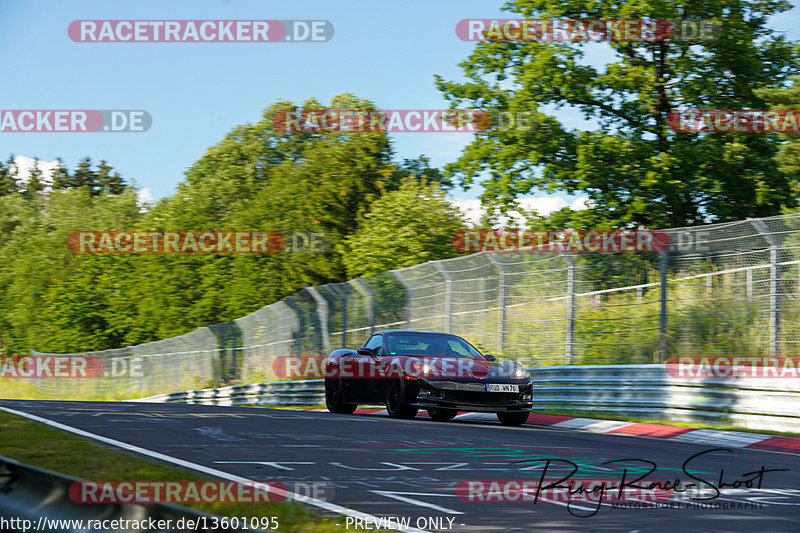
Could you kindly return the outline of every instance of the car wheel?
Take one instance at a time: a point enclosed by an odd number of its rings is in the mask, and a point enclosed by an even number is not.
[[[386,385],[386,403],[388,415],[394,418],[414,418],[420,408],[409,405],[413,399],[409,395],[403,379],[390,379]]]
[[[432,408],[427,410],[428,414],[433,420],[440,421],[447,421],[453,419],[457,414],[457,409],[439,408]]]
[[[346,403],[344,400],[344,392],[342,383],[339,378],[325,378],[325,391],[326,405],[328,410],[333,413],[344,414],[352,414],[356,409],[358,404],[352,403]]]
[[[497,416],[499,420],[502,425],[513,426],[520,425],[527,421],[530,412],[498,412]]]

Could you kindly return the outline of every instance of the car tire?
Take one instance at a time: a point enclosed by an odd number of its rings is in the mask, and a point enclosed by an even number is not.
[[[514,426],[521,425],[526,422],[530,414],[529,412],[498,412],[497,415],[498,419],[502,425],[510,426]]]
[[[414,398],[409,393],[403,379],[391,379],[386,383],[385,394],[385,400],[388,413],[390,417],[407,419],[414,418],[418,412],[419,408],[410,404]]]
[[[436,421],[447,421],[452,420],[456,416],[458,411],[456,409],[440,408],[432,408],[427,410],[428,414],[430,418]]]
[[[325,378],[325,392],[326,406],[329,411],[333,413],[344,414],[351,414],[357,409],[358,403],[346,403],[344,400],[344,391],[341,379],[337,378]]]

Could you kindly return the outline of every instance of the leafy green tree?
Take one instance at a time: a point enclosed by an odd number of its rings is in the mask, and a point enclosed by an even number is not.
[[[753,89],[779,86],[798,67],[798,55],[790,43],[767,27],[768,19],[792,8],[787,1],[715,0],[701,4],[675,1],[652,1],[615,3],[582,1],[512,0],[504,8],[524,18],[609,18],[714,19],[722,21],[722,37],[713,41],[609,42],[615,59],[600,70],[586,63],[584,49],[596,43],[514,42],[485,41],[461,64],[469,81],[462,83],[446,81],[437,76],[437,85],[454,107],[479,108],[489,112],[533,110],[531,127],[517,131],[494,128],[478,134],[456,162],[445,167],[446,173],[467,188],[486,173],[484,204],[506,208],[515,197],[533,190],[579,192],[589,195],[593,210],[614,227],[644,226],[649,227],[679,226],[777,214],[783,205],[795,205],[798,194],[798,179],[780,172],[773,158],[778,147],[775,134],[706,133],[698,135],[673,132],[668,126],[669,113],[683,109],[764,109],[765,101]],[[569,129],[551,109],[571,109],[600,124],[592,131]]]
[[[18,354],[34,348],[44,351],[71,351],[118,345],[128,333],[124,329],[126,322],[120,316],[135,316],[135,308],[122,296],[134,293],[128,285],[132,275],[131,269],[110,268],[123,257],[97,257],[70,252],[65,244],[71,231],[105,229],[129,229],[141,218],[134,191],[118,196],[92,197],[87,189],[77,189],[49,196],[48,210],[40,210],[19,195],[0,197],[0,283],[0,340],[7,350]],[[80,313],[90,309],[96,323],[77,318]],[[82,264],[93,261],[92,266]]]
[[[795,110],[800,109],[800,76],[792,78],[792,86],[760,89],[754,92],[769,103],[772,109],[790,109]],[[787,175],[800,176],[800,133],[783,133],[779,135],[783,143],[776,158],[779,164],[779,169]]]
[[[350,278],[380,273],[386,270],[406,267],[431,260],[444,259],[461,255],[453,248],[452,239],[456,232],[467,227],[460,210],[444,198],[444,192],[438,184],[425,182],[414,177],[405,177],[399,189],[389,192],[371,204],[371,209],[356,233],[345,240],[344,260],[347,267],[347,273]]]
[[[453,187],[452,181],[448,177],[444,176],[440,169],[430,166],[430,158],[424,155],[414,159],[406,159],[401,163],[393,174],[393,179],[399,182],[404,178],[412,175],[429,182],[438,183],[443,189],[448,190]]]
[[[292,102],[278,102],[265,110],[257,123],[238,126],[191,167],[175,195],[158,203],[145,221],[150,229],[197,229],[264,230],[324,233],[332,246],[355,232],[371,201],[396,185],[389,141],[385,133],[287,132],[275,129],[272,119],[275,112],[299,108]],[[212,316],[234,318],[295,292],[304,286],[345,280],[346,272],[339,253],[332,247],[324,253],[288,251],[268,256],[190,257],[189,279],[195,279],[194,287],[206,286],[211,278],[217,281],[191,299],[189,315],[196,312],[206,320]],[[371,109],[375,106],[348,93],[333,98],[327,107],[312,99],[302,103],[302,109]],[[178,259],[164,258],[168,263]]]

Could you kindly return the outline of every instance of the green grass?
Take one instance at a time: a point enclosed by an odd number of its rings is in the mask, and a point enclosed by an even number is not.
[[[200,481],[211,479],[188,471],[112,450],[86,439],[57,430],[40,423],[30,421],[18,416],[0,412],[0,426],[2,430],[0,442],[0,455],[34,466],[87,480],[98,481]],[[299,533],[329,533],[342,531],[343,527],[335,524],[344,522],[344,517],[334,518],[324,517],[302,504],[290,502],[249,504],[245,503],[186,504],[182,506],[222,516],[239,517],[278,517],[279,531]]]

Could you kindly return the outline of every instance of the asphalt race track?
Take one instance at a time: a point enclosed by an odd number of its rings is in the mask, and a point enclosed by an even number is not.
[[[1,400],[3,406],[192,463],[256,481],[282,481],[290,488],[293,482],[325,482],[327,501],[375,516],[407,518],[410,527],[430,531],[486,532],[575,531],[671,531],[739,532],[743,531],[800,532],[800,462],[797,455],[746,449],[724,449],[691,458],[716,446],[529,426],[506,428],[495,422],[411,420],[396,420],[378,415],[351,415],[255,408],[172,404]],[[538,480],[546,466],[549,480],[561,478],[573,469],[564,459],[578,466],[571,479],[620,481],[624,466],[606,461],[625,460],[629,475],[650,470],[644,461],[652,461],[658,468],[644,479],[694,481],[683,469],[685,461],[708,498],[720,481],[740,488],[723,488],[720,496],[692,507],[682,498],[656,508],[621,508],[608,500],[602,506],[582,504],[568,507],[563,501],[467,502],[456,496],[456,484],[466,480]],[[349,531],[366,531],[350,524]],[[761,489],[754,485],[760,476]]]

